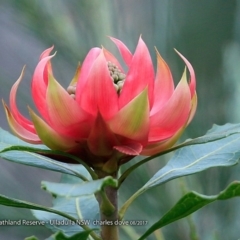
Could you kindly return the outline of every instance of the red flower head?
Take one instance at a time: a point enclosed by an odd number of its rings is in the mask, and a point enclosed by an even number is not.
[[[82,64],[78,69],[67,91],[56,81],[53,75],[50,61],[54,55],[48,56],[53,48],[48,49],[43,52],[34,73],[31,86],[33,99],[41,117],[29,109],[31,121],[25,118],[18,110],[16,104],[16,94],[18,86],[23,76],[23,72],[12,88],[10,94],[10,109],[4,104],[9,124],[13,132],[24,141],[35,144],[43,143],[51,149],[67,152],[79,157],[91,166],[96,167],[101,167],[112,158],[116,162],[117,167],[137,155],[153,155],[172,146],[192,119],[196,109],[197,101],[195,75],[192,66],[181,54],[177,52],[186,64],[190,74],[190,79],[188,84],[185,70],[179,83],[175,89],[170,69],[157,51],[157,71],[155,75],[153,65],[147,46],[140,37],[134,54],[118,39],[110,38],[117,46],[128,69],[126,73],[115,57],[106,49],[94,48],[90,50]]]

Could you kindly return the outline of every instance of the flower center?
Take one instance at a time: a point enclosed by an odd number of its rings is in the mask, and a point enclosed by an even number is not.
[[[122,73],[118,67],[113,63],[109,61],[108,62],[108,69],[112,80],[115,88],[118,94],[120,93],[124,83],[126,75]]]
[[[121,92],[125,79],[126,75],[120,71],[120,69],[113,63],[109,61],[108,60],[107,64],[110,75],[111,78],[115,88],[118,94]],[[76,87],[76,83],[72,85],[70,85],[67,89],[67,91],[72,98],[75,99]]]
[[[76,83],[75,83],[72,85],[68,86],[67,91],[72,98],[75,99],[76,87]]]

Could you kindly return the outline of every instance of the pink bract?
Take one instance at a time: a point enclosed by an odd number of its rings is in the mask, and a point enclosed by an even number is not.
[[[67,152],[79,157],[91,166],[96,167],[101,167],[107,162],[113,159],[120,165],[137,155],[152,155],[171,147],[177,140],[183,131],[193,118],[197,106],[196,83],[194,70],[186,58],[177,52],[185,63],[190,73],[190,78],[187,82],[186,70],[175,89],[171,72],[168,66],[157,51],[157,70],[155,75],[152,61],[147,47],[141,37],[133,55],[124,43],[117,39],[110,38],[116,45],[128,69],[126,74],[116,57],[104,48],[92,48],[87,55],[81,67],[78,68],[72,82],[76,82],[76,91],[74,99],[69,94],[54,78],[51,66],[51,59],[55,56],[50,54],[54,47],[45,50],[42,54],[33,75],[31,89],[34,102],[38,110],[39,116],[29,108],[31,121],[24,117],[18,110],[16,104],[16,95],[18,86],[23,77],[24,69],[19,78],[13,86],[10,93],[10,108],[3,102],[10,128],[18,137],[27,142],[34,144],[43,143],[51,149]],[[120,69],[125,75],[125,81],[119,94],[115,88],[107,66],[109,61]]]

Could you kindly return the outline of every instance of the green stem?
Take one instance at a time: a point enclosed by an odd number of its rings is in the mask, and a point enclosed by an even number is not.
[[[122,220],[124,216],[126,211],[133,201],[146,190],[141,188],[131,196],[123,205],[119,211],[119,219]]]
[[[101,234],[102,240],[119,240],[119,237],[118,224],[115,223],[118,219],[118,195],[117,197],[118,192],[117,188],[113,188],[113,187],[108,186],[104,188],[105,193],[100,193],[97,195],[97,199],[99,203],[100,209],[101,232]],[[103,178],[104,177],[109,176],[109,174],[105,172],[97,170],[96,171],[96,172],[99,178]],[[113,177],[116,178],[117,174],[118,173],[114,173],[110,175]],[[107,209],[108,207],[109,205],[109,209]]]

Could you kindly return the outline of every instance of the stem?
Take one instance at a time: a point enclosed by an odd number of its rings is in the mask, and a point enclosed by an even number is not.
[[[117,188],[113,188],[113,187],[108,186],[104,188],[105,192],[105,193],[97,195],[97,199],[99,203],[100,209],[101,232],[101,234],[102,240],[119,240],[118,224],[116,224],[116,223],[118,219],[118,192]],[[96,170],[97,175],[101,178],[108,176],[110,174],[102,171]],[[117,174],[116,172],[110,175],[113,177],[116,178]],[[109,211],[105,210],[107,205],[109,206]]]

